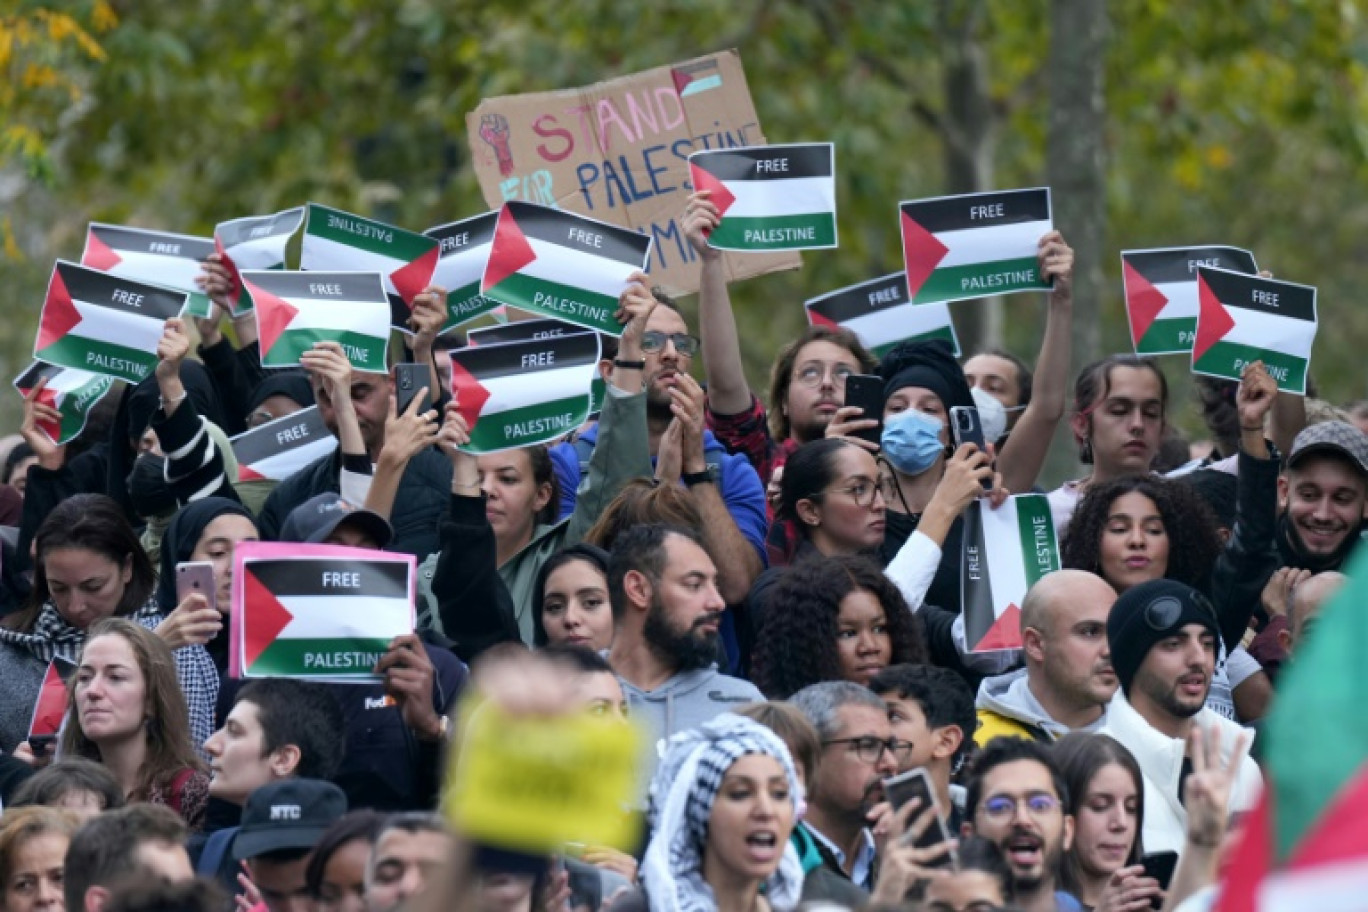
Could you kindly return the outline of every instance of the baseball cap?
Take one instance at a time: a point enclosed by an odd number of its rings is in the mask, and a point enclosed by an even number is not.
[[[375,539],[380,548],[387,546],[393,538],[393,531],[388,521],[377,513],[354,506],[335,492],[316,495],[290,511],[281,527],[280,540],[285,541],[312,543],[322,543],[344,522]]]
[[[1287,458],[1287,467],[1292,468],[1306,456],[1317,453],[1335,454],[1347,459],[1357,467],[1360,473],[1368,476],[1368,436],[1352,424],[1342,421],[1327,421],[1311,425],[1303,429],[1296,437]]]
[[[304,778],[291,778],[262,786],[251,793],[243,810],[239,829],[233,841],[233,857],[237,860],[246,860],[277,851],[293,849],[311,849],[331,824],[347,812],[347,799],[342,790],[331,782]]]

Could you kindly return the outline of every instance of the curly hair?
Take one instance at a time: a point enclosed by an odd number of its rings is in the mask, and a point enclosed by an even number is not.
[[[770,699],[783,700],[812,683],[843,680],[837,644],[840,602],[853,591],[862,590],[874,595],[884,610],[892,648],[890,664],[929,662],[923,623],[909,609],[899,590],[882,572],[877,564],[865,557],[845,556],[804,560],[788,569],[776,585],[771,604],[782,607],[766,615],[753,657],[753,682]]]
[[[1079,503],[1067,528],[1061,547],[1063,567],[1083,570],[1102,576],[1101,544],[1110,511],[1115,501],[1126,494],[1139,493],[1150,499],[1159,511],[1169,543],[1167,564],[1162,576],[1205,591],[1214,564],[1224,547],[1218,532],[1218,520],[1207,502],[1190,485],[1156,476],[1128,476],[1090,487]]]

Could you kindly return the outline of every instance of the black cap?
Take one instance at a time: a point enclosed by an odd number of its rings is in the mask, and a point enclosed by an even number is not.
[[[1122,594],[1112,607],[1107,619],[1107,633],[1112,665],[1123,691],[1128,695],[1133,678],[1150,650],[1155,644],[1176,633],[1188,624],[1204,625],[1219,642],[1220,632],[1215,611],[1209,600],[1198,590],[1176,580],[1156,579],[1135,585]]]
[[[319,544],[325,542],[340,525],[346,524],[370,536],[382,550],[393,540],[393,530],[389,522],[377,513],[354,506],[336,493],[324,493],[314,496],[289,512],[282,525],[279,537],[281,541]]]
[[[243,810],[239,829],[233,841],[233,857],[238,860],[250,859],[276,851],[294,849],[311,849],[331,824],[347,812],[347,798],[339,787],[323,780],[292,778],[261,786],[251,793]]]

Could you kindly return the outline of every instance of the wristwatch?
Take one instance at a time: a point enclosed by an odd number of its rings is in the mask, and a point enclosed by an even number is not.
[[[704,470],[699,472],[688,472],[682,473],[680,477],[682,482],[688,487],[693,487],[694,485],[708,483],[716,484],[718,480],[718,470],[714,466],[710,466]]]

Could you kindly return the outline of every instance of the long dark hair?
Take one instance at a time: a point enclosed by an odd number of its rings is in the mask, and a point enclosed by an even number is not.
[[[592,544],[578,543],[555,553],[543,564],[537,575],[532,594],[534,646],[543,647],[549,642],[543,624],[544,602],[544,591],[550,575],[559,568],[574,561],[581,561],[595,568],[603,578],[605,597],[608,589],[607,581],[609,556],[606,551]]]
[[[550,525],[556,523],[560,514],[561,489],[547,446],[541,444],[523,448],[527,455],[535,487],[540,488],[543,484],[550,485],[550,496],[546,504],[534,516],[534,525]]]
[[[1136,792],[1137,802],[1135,839],[1122,866],[1138,865],[1143,855],[1141,840],[1144,820],[1144,794],[1142,773],[1137,761],[1126,747],[1107,735],[1080,733],[1072,733],[1057,741],[1052,749],[1056,763],[1064,777],[1069,793],[1074,799],[1073,813],[1076,818],[1086,800],[1087,790],[1096,774],[1107,765],[1114,764],[1121,766],[1131,778]],[[1061,865],[1061,888],[1081,898],[1082,873],[1078,855],[1078,842],[1075,836],[1074,846],[1064,854]]]
[[[776,519],[791,522],[801,537],[808,538],[811,531],[798,517],[798,503],[803,500],[816,499],[836,478],[838,456],[846,446],[862,449],[851,440],[839,437],[828,437],[799,446],[786,460],[780,483],[780,502],[776,512]]]

